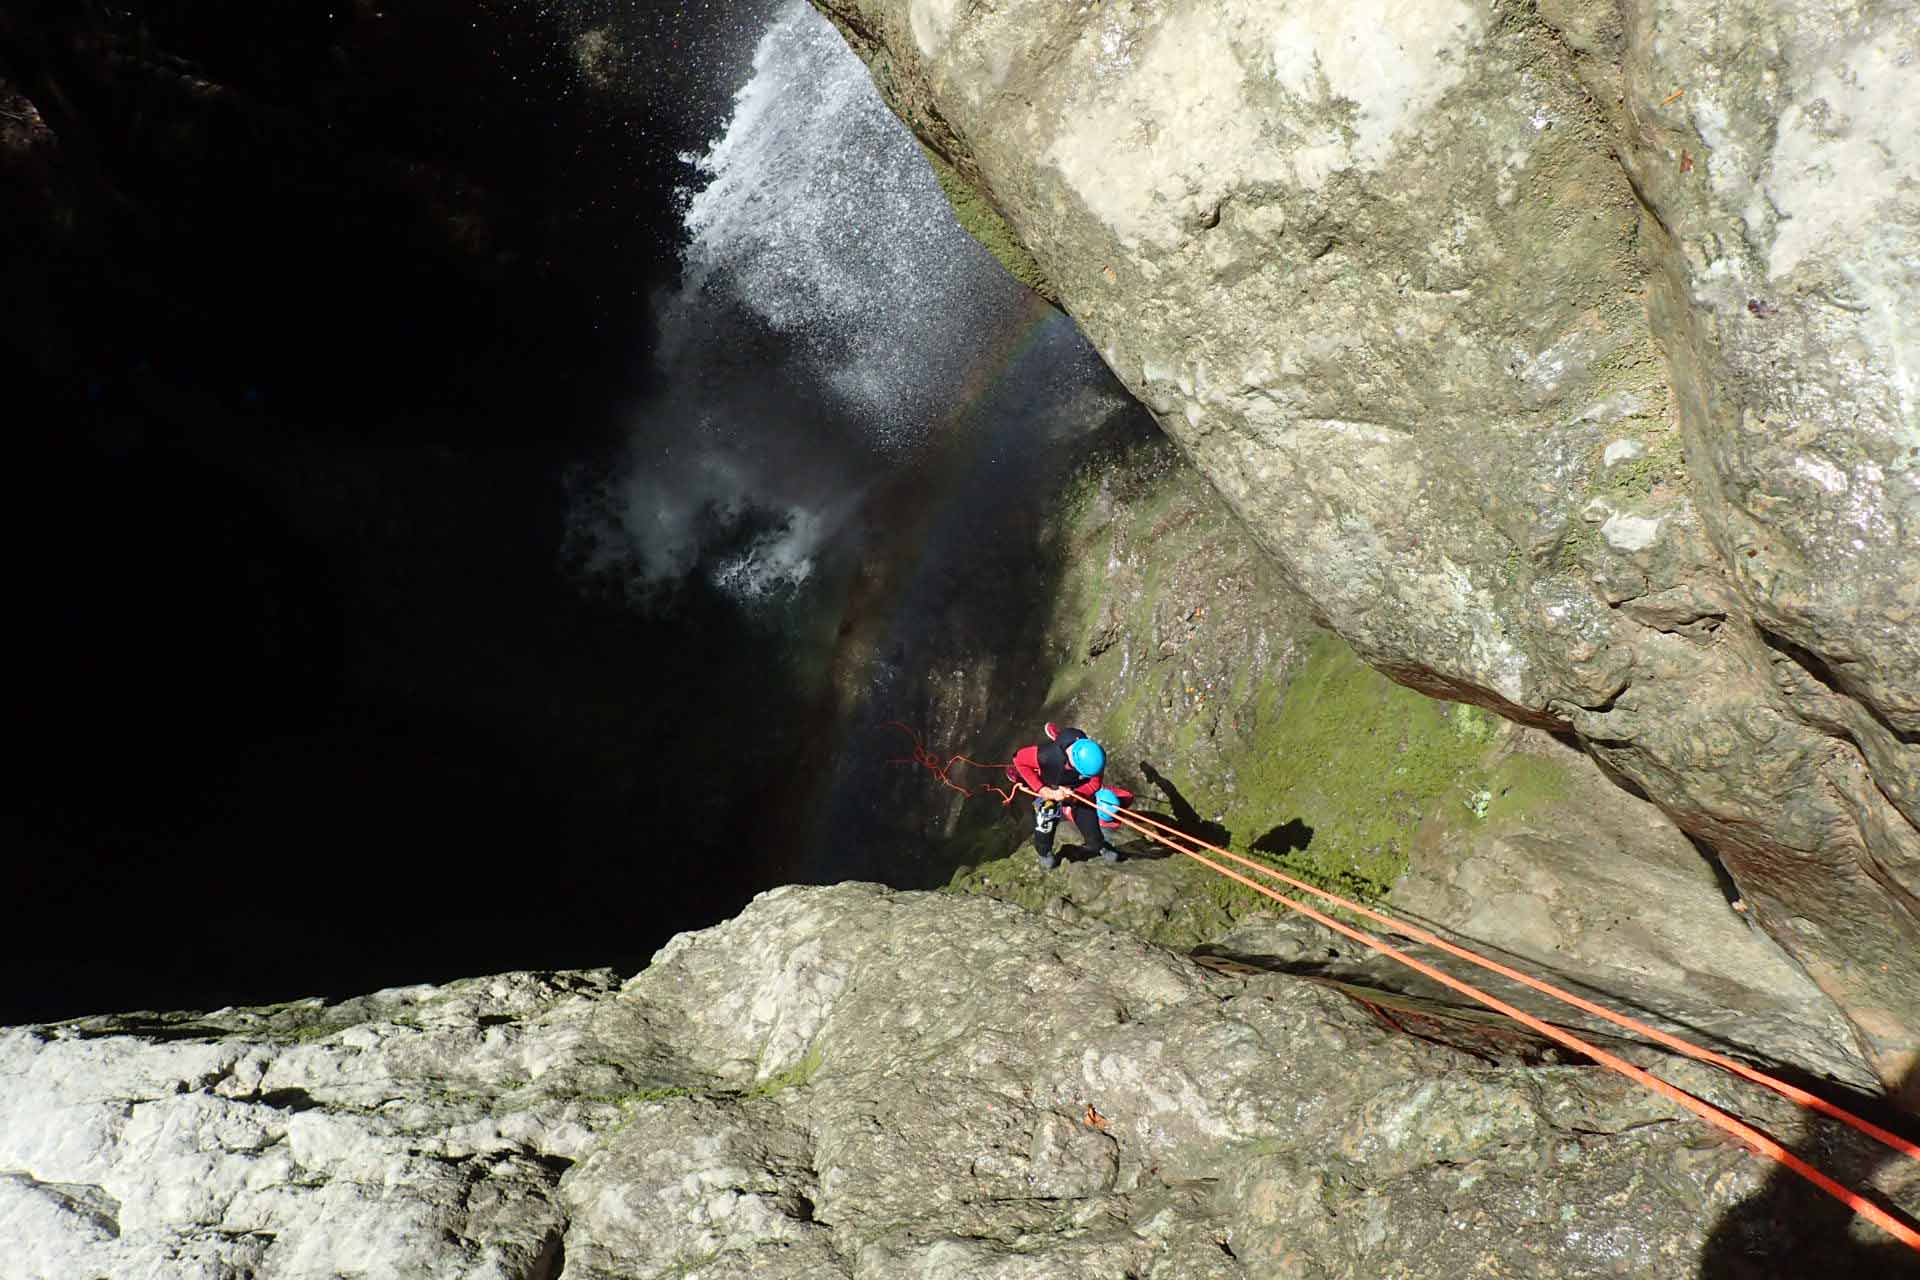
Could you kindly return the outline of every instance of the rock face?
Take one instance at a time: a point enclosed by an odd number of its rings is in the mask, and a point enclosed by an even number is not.
[[[1765,927],[1842,1007],[1882,1079],[1894,1086],[1920,1064],[1920,566],[1920,442],[1911,311],[1920,292],[1915,27],[1910,10],[1785,0],[1394,4],[1390,0],[956,4],[951,0],[815,0],[868,62],[883,93],[925,142],[994,204],[1109,364],[1202,468],[1332,627],[1396,680],[1579,737],[1594,756],[1716,849]]]
[[[1395,887],[1388,910],[1443,927],[1455,940],[1487,955],[1498,953],[1528,972],[1573,983],[1609,1005],[1694,1041],[1807,1069],[1865,1091],[1875,1086],[1836,1009],[1779,948],[1729,905],[1713,868],[1653,805],[1619,793],[1589,761],[1535,730],[1515,729],[1509,754],[1491,771],[1484,817],[1462,809],[1428,822],[1416,838],[1408,873]],[[1513,804],[1514,794],[1548,767],[1557,767],[1549,803]],[[1540,1006],[1541,1017],[1563,1018],[1564,1010]],[[1381,973],[1399,987],[1412,990],[1398,974]],[[1461,968],[1475,982],[1490,975]]]
[[[1437,803],[1412,837],[1411,862],[1384,905],[1387,912],[1669,1032],[1791,1075],[1806,1071],[1851,1090],[1872,1091],[1876,1082],[1833,1005],[1778,947],[1728,905],[1711,867],[1652,805],[1616,793],[1591,762],[1570,749],[1517,726],[1486,776],[1484,815],[1475,817],[1454,794]],[[1238,959],[1480,1011],[1470,1000],[1251,894],[1222,894],[1228,884],[1196,863],[1149,849],[1135,849],[1115,868],[1068,850],[1063,868],[1043,872],[1028,848],[956,876],[955,887],[1013,902],[1055,920],[1093,920],[1198,956]],[[1407,942],[1408,953],[1545,1019],[1609,1036],[1620,1030],[1434,948]],[[1568,811],[1593,814],[1577,833],[1564,829]],[[1553,789],[1547,804],[1519,793],[1526,785]]]
[[[1136,792],[1139,809],[1218,846],[1283,856],[1287,869],[1340,892],[1386,895],[1390,909],[1689,1036],[1755,1059],[1870,1091],[1878,1086],[1832,1002],[1732,902],[1727,877],[1652,804],[1622,792],[1587,755],[1541,732],[1402,688],[1358,661],[1345,644],[1308,623],[1306,610],[1196,471],[1173,464],[1174,446],[1157,434],[1091,466],[1086,481],[1064,494],[1057,537],[1065,552],[1050,619],[1031,646],[1055,663],[1052,684],[1023,707],[1026,733],[1040,716],[1086,727],[1112,747],[1111,776]],[[924,774],[906,780],[952,804],[939,840],[897,842],[972,863],[949,883],[1068,920],[1092,918],[1168,947],[1246,949],[1225,937],[1246,912],[1275,910],[1271,902],[1119,831],[1132,856],[1116,868],[1077,861],[1043,873],[1026,841],[1024,811],[930,787]],[[938,743],[992,743],[980,728],[1003,720],[979,701],[957,699],[929,722]],[[1383,988],[1459,999],[1394,967],[1342,961],[1319,971]],[[1523,987],[1501,995],[1552,1019],[1567,1011],[1534,1005]],[[1422,957],[1447,969],[1457,964],[1438,951]]]
[[[1396,1031],[1329,986],[1280,974],[1222,975],[1098,925],[1058,924],[983,898],[843,886],[770,892],[728,925],[678,938],[626,985],[607,972],[508,976],[386,992],[342,1005],[93,1020],[0,1033],[0,1220],[9,1224],[0,1277],[313,1277],[357,1274],[593,1280],[618,1276],[1139,1277],[1790,1274],[1807,1259],[1897,1265],[1863,1227],[1849,1228],[1654,1096],[1594,1068],[1520,1065],[1525,1047],[1467,1053]],[[1742,1110],[1850,1178],[1872,1163],[1858,1146],[1742,1093]],[[1689,1065],[1658,1067],[1692,1090],[1724,1098],[1729,1086]],[[1920,1189],[1901,1169],[1879,1179],[1897,1204]]]

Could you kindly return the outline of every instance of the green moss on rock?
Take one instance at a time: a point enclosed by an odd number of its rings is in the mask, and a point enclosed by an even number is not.
[[[1202,821],[1227,830],[1231,849],[1341,894],[1379,901],[1404,871],[1418,830],[1435,821],[1485,823],[1552,793],[1559,783],[1544,760],[1497,758],[1507,738],[1503,721],[1478,707],[1432,700],[1367,667],[1342,640],[1309,624],[1304,604],[1284,604],[1284,592],[1224,506],[1161,440],[1105,457],[1068,493],[1056,515],[1065,568],[1045,649],[1057,662],[1039,718],[1081,724],[1108,743],[1115,780],[1135,790],[1146,810],[1170,815],[1178,806],[1140,766],[1146,760]],[[1070,908],[1170,946],[1198,946],[1248,910],[1281,909],[1254,891],[1183,860],[1158,864],[1163,890],[1150,893],[1100,869],[1042,872],[1027,845],[1024,820],[982,826],[951,886],[1051,913]],[[1121,846],[1140,846],[1142,837],[1121,831]]]
[[[1569,781],[1566,766],[1557,761],[1534,755],[1514,753],[1506,756],[1492,768],[1485,785],[1491,797],[1488,818],[1513,818],[1534,812],[1561,799],[1567,792]]]
[[[1325,634],[1312,642],[1305,662],[1284,689],[1265,688],[1259,719],[1231,793],[1221,798],[1223,821],[1230,829],[1262,844],[1262,835],[1297,822],[1312,832],[1304,846],[1264,860],[1320,886],[1378,901],[1405,869],[1412,835],[1437,804],[1471,794],[1483,786],[1480,763],[1498,724],[1482,709],[1438,702],[1396,684],[1364,665],[1342,641]],[[1249,889],[1221,880],[1216,891],[1237,902],[1258,900]]]
[[[990,201],[952,165],[923,143],[922,149],[960,226],[990,252],[1014,278],[1057,307],[1061,304],[1058,292],[1032,255]]]
[[[1688,476],[1682,443],[1678,431],[1668,430],[1655,435],[1639,457],[1622,461],[1602,470],[1602,477],[1596,491],[1596,495],[1646,496],[1662,485],[1688,486]]]
[[[790,1089],[804,1086],[810,1082],[823,1063],[823,1056],[817,1046],[812,1046],[800,1060],[788,1068],[769,1077],[746,1091],[742,1096],[749,1098],[767,1097]]]

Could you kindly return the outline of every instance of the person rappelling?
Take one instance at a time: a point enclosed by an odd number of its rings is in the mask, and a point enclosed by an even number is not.
[[[1059,864],[1053,850],[1054,828],[1063,810],[1079,830],[1085,847],[1109,864],[1119,862],[1119,853],[1106,841],[1102,827],[1118,825],[1116,816],[1131,794],[1102,785],[1106,754],[1100,744],[1077,728],[1060,728],[1051,723],[1046,725],[1046,741],[1018,749],[1007,774],[1035,792],[1033,842],[1042,868],[1051,870]]]

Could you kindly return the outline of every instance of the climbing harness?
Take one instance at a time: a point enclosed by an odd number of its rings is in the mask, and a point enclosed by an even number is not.
[[[1035,817],[1035,831],[1041,834],[1049,834],[1054,830],[1059,814],[1059,807],[1054,802],[1036,798],[1034,803]]]
[[[1387,957],[1656,1092],[1797,1174],[1915,1251],[1920,1253],[1920,1231],[1855,1191],[1845,1187],[1737,1117],[1678,1088],[1573,1033],[1527,1013],[1470,984],[1409,955],[1376,936],[1346,924],[1206,856],[1201,849],[1380,924],[1391,933],[1430,945],[1692,1058],[1718,1066],[1851,1127],[1909,1158],[1920,1160],[1920,1146],[1819,1097],[1732,1058],[1694,1044],[1454,944],[1437,935],[1188,834],[1162,821],[1122,808],[1111,816],[1148,840],[1181,855]],[[913,756],[893,761],[927,768],[941,783],[967,797],[988,790],[1008,804],[1021,792],[1039,799],[1038,793],[1016,780],[1006,790],[986,783],[969,789],[949,776],[957,764],[989,770],[1006,768],[957,755],[942,761],[908,725],[892,722],[913,741]]]

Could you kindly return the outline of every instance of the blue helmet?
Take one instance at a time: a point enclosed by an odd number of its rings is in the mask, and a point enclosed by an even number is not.
[[[1091,778],[1100,775],[1104,768],[1105,754],[1103,748],[1091,738],[1081,737],[1070,744],[1067,749],[1068,764],[1082,777]]]
[[[1110,820],[1116,817],[1121,807],[1121,803],[1117,794],[1112,789],[1102,788],[1095,793],[1094,804],[1100,818]]]

